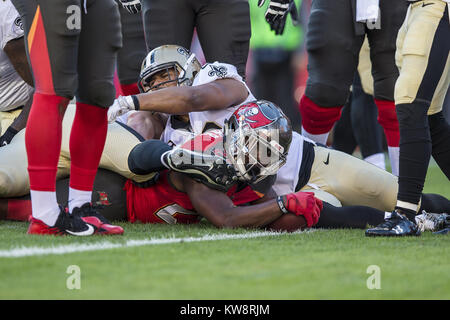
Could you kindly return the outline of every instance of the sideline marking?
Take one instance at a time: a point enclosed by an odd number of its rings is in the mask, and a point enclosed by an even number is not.
[[[284,232],[259,231],[239,234],[225,234],[207,235],[199,237],[173,238],[130,239],[123,243],[117,243],[105,241],[89,244],[78,243],[74,244],[45,247],[27,247],[23,246],[7,250],[0,250],[0,258],[18,258],[31,256],[52,255],[68,254],[70,253],[81,252],[96,251],[120,248],[137,247],[142,246],[192,242],[213,241],[224,240],[247,239],[265,237],[299,234],[313,232],[313,230],[306,230],[288,233]]]

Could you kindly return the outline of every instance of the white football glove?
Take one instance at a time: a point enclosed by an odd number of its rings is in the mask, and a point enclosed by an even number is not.
[[[120,0],[121,3],[124,8],[129,12],[133,14],[135,14],[141,11],[141,5],[140,0]]]
[[[116,118],[130,111],[139,109],[134,100],[131,96],[119,96],[109,108],[108,111],[108,122],[113,122],[117,119]]]

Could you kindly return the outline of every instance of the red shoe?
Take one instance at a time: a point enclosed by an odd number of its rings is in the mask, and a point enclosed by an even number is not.
[[[87,203],[79,207],[73,209],[72,215],[80,216],[82,220],[88,224],[94,226],[96,234],[109,235],[121,235],[125,232],[122,227],[113,225],[104,217],[100,214],[97,210],[101,208],[100,206],[92,205],[91,203]]]
[[[42,221],[31,217],[30,220],[30,224],[27,232],[28,234],[47,235],[65,235],[67,234],[77,236],[88,236],[94,234],[95,229],[90,225],[85,222],[79,217],[70,215],[60,206],[60,212],[57,220],[54,226],[49,226]]]

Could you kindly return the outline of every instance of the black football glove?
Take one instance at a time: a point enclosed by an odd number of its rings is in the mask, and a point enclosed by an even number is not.
[[[4,146],[9,144],[13,138],[18,132],[18,131],[10,126],[0,138],[0,147]]]
[[[293,0],[271,0],[265,14],[265,19],[269,24],[271,30],[275,31],[275,35],[282,35],[284,31],[286,21],[288,13],[292,14],[291,15],[292,21],[294,25],[298,25],[299,21],[298,13],[296,5]],[[265,0],[258,0],[258,6],[261,7],[265,2]]]
[[[120,0],[121,3],[124,8],[129,12],[133,14],[139,13],[141,10],[141,5],[140,0]]]
[[[212,154],[206,154],[189,150],[179,147],[166,152],[163,156],[163,160],[167,166],[176,171],[186,174],[195,180],[200,182],[214,189],[225,192],[239,179],[233,166],[227,163],[224,157]]]

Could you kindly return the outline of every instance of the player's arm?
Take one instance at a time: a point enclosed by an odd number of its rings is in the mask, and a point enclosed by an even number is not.
[[[217,227],[259,227],[267,225],[278,218],[285,213],[291,213],[304,216],[307,222],[308,227],[315,225],[318,221],[323,206],[322,201],[314,197],[314,193],[299,192],[268,200],[258,204],[236,207],[228,196],[224,193],[210,188],[192,179],[184,174],[181,178],[183,188],[189,196],[192,204],[198,213],[207,219]]]
[[[108,114],[108,118],[110,122],[115,120],[115,118],[131,110],[144,110],[176,115],[187,114],[190,112],[198,112],[210,110],[218,110],[227,108],[241,103],[247,98],[248,94],[246,86],[241,82],[235,79],[229,78],[218,80],[198,86],[172,87],[165,88],[158,90],[131,96],[120,96],[109,109]]]
[[[221,192],[210,188],[186,176],[183,176],[183,185],[190,199],[192,204],[198,213],[204,217],[217,227],[224,227],[228,228],[241,227],[260,227],[268,224],[280,217],[283,213],[275,200],[268,201],[263,203],[249,206],[236,207],[226,193]]]
[[[24,37],[19,38],[10,40],[5,46],[3,50],[4,50],[15,70],[28,85],[33,86],[33,79],[30,67],[27,58],[24,40]]]
[[[174,87],[166,88],[156,91],[137,95],[140,110],[146,110],[172,114],[186,114],[190,112],[197,112],[222,109],[236,105],[242,102],[247,98],[248,94],[247,88],[239,81],[230,78],[218,80],[205,84],[197,86]]]
[[[3,50],[4,50],[15,70],[28,85],[33,86],[33,80],[30,67],[27,59],[24,38],[20,36],[20,38],[10,40],[5,46]],[[20,114],[0,138],[0,147],[10,143],[13,138],[21,129],[25,128],[32,102],[32,95],[30,92],[30,98],[25,104]]]
[[[17,133],[24,128],[25,128],[31,107],[33,99],[34,98],[31,94],[28,100],[23,107],[21,112],[4,133],[0,138],[0,147],[9,144]]]

